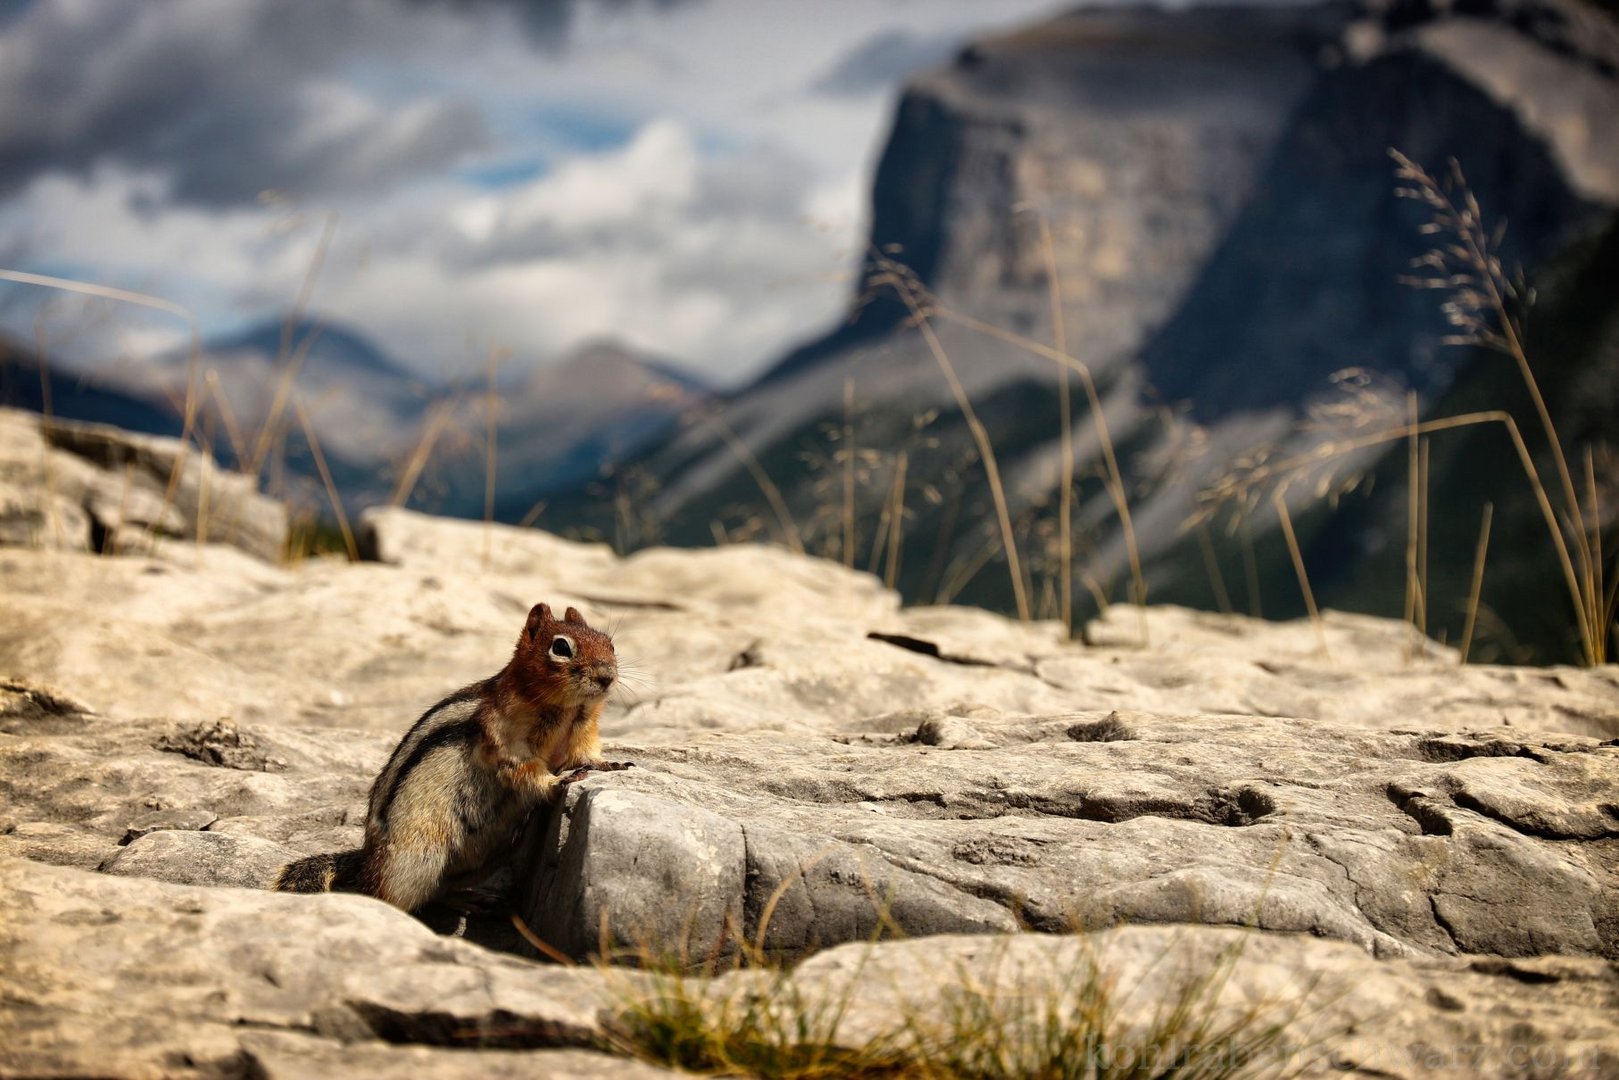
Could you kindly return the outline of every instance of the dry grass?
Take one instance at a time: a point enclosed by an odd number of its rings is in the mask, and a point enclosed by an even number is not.
[[[993,500],[1018,617],[1023,621],[1029,621],[1031,617],[1028,595],[998,462],[987,429],[979,418],[948,355],[942,346],[930,321],[926,294],[912,272],[884,255],[878,254],[873,284],[890,286],[900,296],[945,377],[978,451]]]
[[[892,898],[864,882],[873,910],[873,930],[850,963],[802,974],[795,958],[767,951],[768,927],[785,895],[829,855],[830,847],[778,884],[759,911],[757,931],[750,937],[728,921],[718,941],[695,940],[689,921],[676,949],[647,943],[614,948],[604,914],[594,966],[607,977],[611,1004],[606,1050],[698,1074],[807,1080],[908,1077],[926,1080],[1167,1080],[1172,1077],[1210,1080],[1295,1075],[1319,1059],[1321,1043],[1346,1028],[1319,1020],[1322,1002],[1314,979],[1283,996],[1226,994],[1247,947],[1282,849],[1265,872],[1265,890],[1243,930],[1213,955],[1195,953],[1173,935],[1158,953],[1139,961],[1142,985],[1123,983],[1095,935],[1052,936],[1061,957],[1048,965],[1008,956],[1019,935],[1003,935],[984,956],[930,969],[926,984],[885,979],[878,955],[881,940],[907,937],[892,915]],[[516,929],[544,956],[570,966],[574,961],[546,943],[513,914]]]
[[[295,396],[290,401],[297,420],[301,427],[329,499],[329,504],[337,520],[344,540],[345,548],[351,561],[359,561],[360,556],[357,543],[348,521],[341,497],[329,469],[317,435],[302,405]]]
[[[1246,945],[1246,935],[1197,969],[1168,949],[1147,968],[1175,971],[1166,996],[1147,1006],[1133,987],[1123,986],[1085,936],[1069,961],[1036,973],[1026,966],[1002,978],[1007,950],[1003,945],[986,961],[939,970],[928,987],[896,986],[861,1000],[880,980],[871,970],[873,942],[848,972],[807,982],[752,948],[721,963],[691,964],[686,956],[662,957],[643,948],[615,958],[634,964],[634,976],[599,960],[597,965],[613,977],[616,1001],[607,1049],[660,1065],[700,1074],[805,1080],[908,1077],[942,1080],[1149,1080],[1174,1077],[1204,1080],[1293,1075],[1315,1060],[1315,1048],[1290,1046],[1290,1029],[1305,1013],[1307,995],[1288,1000],[1260,999],[1235,1007],[1220,1000]],[[859,1036],[850,1037],[844,1022],[858,1016]],[[863,1008],[889,1017],[877,1024]]]
[[[1132,600],[1141,610],[1139,626],[1143,647],[1148,643],[1147,628],[1144,609],[1147,597],[1147,586],[1128,498],[1128,491],[1100,396],[1088,365],[1074,357],[1022,335],[991,324],[935,303],[929,309],[936,317],[1003,341],[1050,360],[1078,376],[1085,392],[1092,422],[1095,426],[1102,451],[1105,471],[1103,477],[1104,489],[1112,502],[1119,521],[1129,561],[1133,591]]]
[[[1446,297],[1441,307],[1454,331],[1451,343],[1482,346],[1512,360],[1533,403],[1562,506],[1554,510],[1539,468],[1530,460],[1525,470],[1539,504],[1568,587],[1584,660],[1590,665],[1605,662],[1615,614],[1615,588],[1605,583],[1601,533],[1603,522],[1593,479],[1583,499],[1576,487],[1564,448],[1525,349],[1521,313],[1534,298],[1521,279],[1509,278],[1498,253],[1505,228],[1490,230],[1458,164],[1452,160],[1448,177],[1441,181],[1398,151],[1391,151],[1401,196],[1419,202],[1430,215],[1423,234],[1438,238],[1435,247],[1415,262],[1411,285],[1441,291]]]
[[[1278,459],[1263,449],[1250,454],[1199,494],[1200,508],[1190,524],[1201,526],[1221,510],[1244,528],[1266,492],[1277,512],[1309,608],[1315,607],[1285,507],[1289,488],[1313,483],[1316,497],[1334,501],[1363,480],[1359,474],[1339,475],[1347,462],[1381,446],[1406,443],[1405,621],[1411,626],[1411,655],[1426,649],[1429,616],[1436,610],[1429,588],[1430,437],[1474,426],[1500,424],[1507,435],[1544,524],[1569,602],[1584,663],[1606,662],[1619,608],[1619,581],[1606,581],[1602,546],[1603,516],[1598,502],[1594,466],[1589,466],[1585,496],[1577,492],[1563,447],[1524,348],[1520,313],[1532,298],[1526,287],[1509,279],[1497,254],[1503,233],[1489,231],[1459,169],[1452,163],[1450,176],[1442,182],[1399,153],[1393,151],[1400,196],[1420,202],[1430,214],[1422,233],[1437,238],[1437,246],[1415,261],[1409,284],[1445,293],[1442,309],[1455,332],[1448,343],[1483,347],[1511,358],[1533,403],[1540,429],[1540,445],[1554,473],[1549,483],[1515,417],[1500,408],[1419,421],[1415,396],[1408,394],[1404,422],[1387,422],[1387,411],[1351,377],[1339,381],[1350,396],[1325,418],[1341,427],[1301,453]],[[1470,651],[1477,626],[1488,541],[1488,517],[1477,545],[1463,637],[1464,651]],[[1251,597],[1257,595],[1257,577],[1249,545],[1245,542]]]
[[[1065,364],[1058,364],[1058,389],[1060,444],[1059,489],[1059,557],[1060,574],[1058,588],[1060,617],[1066,633],[1073,633],[1073,594],[1072,571],[1074,555],[1072,529],[1074,472],[1072,420],[1069,393],[1070,368]],[[1067,355],[1066,323],[1063,311],[1061,281],[1049,222],[1041,215],[1039,222],[1047,275],[1054,349],[1058,354]]]
[[[790,550],[798,554],[805,554],[802,536],[781,491],[751,451],[732,429],[718,410],[713,410],[704,417],[705,422],[715,431],[757,484],[775,516],[783,540]]]
[[[1469,656],[1478,618],[1493,512],[1493,504],[1487,502],[1483,510],[1478,540],[1475,550],[1474,566],[1466,611],[1466,619],[1460,651],[1461,662],[1465,665]]]

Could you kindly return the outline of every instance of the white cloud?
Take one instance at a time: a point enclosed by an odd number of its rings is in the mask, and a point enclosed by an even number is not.
[[[367,333],[409,365],[446,372],[481,363],[478,343],[496,339],[538,362],[588,337],[615,336],[728,380],[743,377],[838,318],[861,237],[871,169],[892,105],[882,94],[832,94],[816,87],[845,58],[872,58],[874,40],[939,40],[1060,7],[1056,0],[889,2],[862,0],[710,0],[674,6],[575,3],[567,48],[538,48],[511,6],[404,4],[391,0],[357,0],[351,5],[280,5],[267,0],[171,0],[126,6],[82,0],[41,0],[0,39],[0,127],[11,123],[13,196],[0,203],[0,253],[38,267],[72,267],[92,277],[185,300],[214,326],[274,313],[289,304],[308,265],[323,211],[339,214],[337,238],[316,291],[315,309]],[[519,160],[537,154],[539,176],[491,191],[448,165]],[[305,218],[287,231],[288,208],[249,201],[261,186],[290,188]],[[10,330],[27,326],[23,315],[0,314]]]

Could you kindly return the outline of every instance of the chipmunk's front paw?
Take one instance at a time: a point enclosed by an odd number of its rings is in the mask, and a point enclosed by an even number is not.
[[[621,771],[633,767],[633,762],[615,762],[603,761],[590,764],[582,765],[561,778],[558,782],[563,785],[571,784],[583,779],[592,773]]]
[[[596,766],[584,765],[577,768],[560,778],[557,782],[559,786],[570,785],[585,778],[593,772],[597,771]]]

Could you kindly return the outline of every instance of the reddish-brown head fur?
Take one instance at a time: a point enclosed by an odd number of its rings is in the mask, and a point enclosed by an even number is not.
[[[517,643],[512,660],[502,675],[503,688],[535,708],[556,707],[568,708],[601,700],[617,680],[617,660],[610,636],[589,626],[576,608],[568,607],[561,621],[555,618],[548,604],[540,603],[531,610]]]

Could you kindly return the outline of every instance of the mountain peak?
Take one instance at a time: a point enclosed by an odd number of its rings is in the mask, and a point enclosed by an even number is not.
[[[338,322],[311,316],[303,316],[289,322],[285,317],[264,319],[235,335],[209,342],[206,348],[208,352],[248,350],[273,358],[297,349],[313,335],[310,356],[319,356],[321,365],[336,365],[351,371],[359,371],[413,381],[432,381],[408,369],[367,338],[358,330]]]
[[[705,396],[713,392],[712,386],[700,376],[668,360],[647,355],[620,339],[609,337],[598,337],[584,341],[564,353],[556,362],[538,370],[534,379],[548,381],[564,374],[587,374],[598,378],[610,372],[626,373],[632,370],[660,381],[672,382],[685,392]]]

